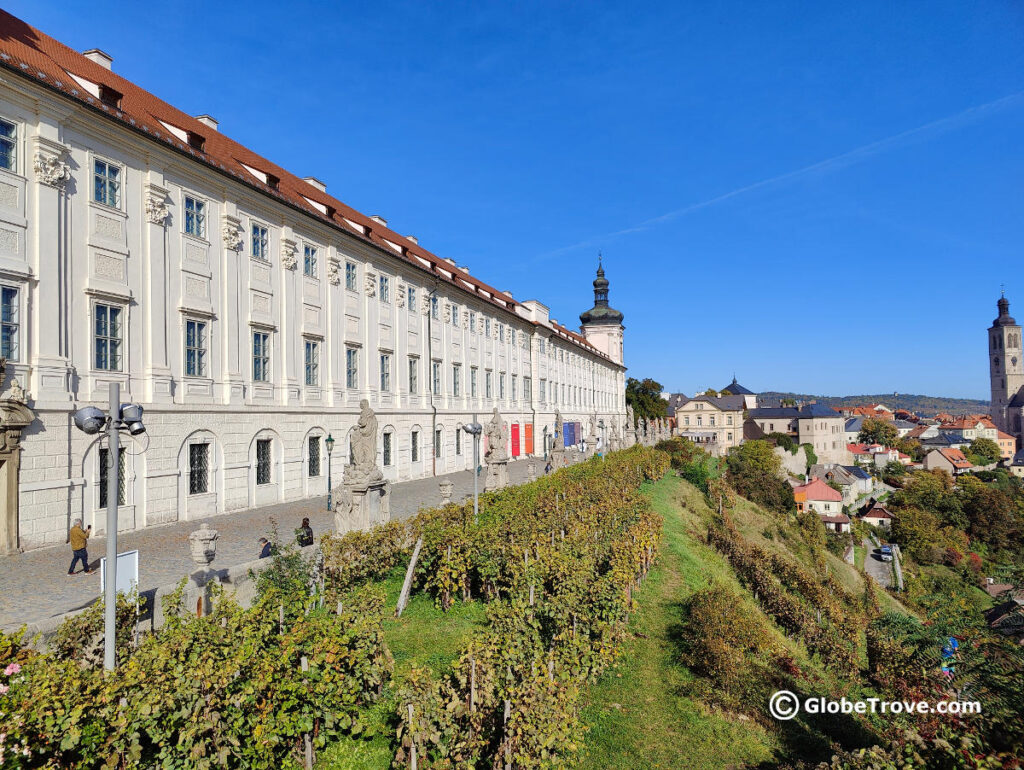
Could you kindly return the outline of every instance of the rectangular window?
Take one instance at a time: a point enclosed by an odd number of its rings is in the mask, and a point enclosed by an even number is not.
[[[504,372],[500,372],[498,380],[499,388],[499,399],[504,400],[505,398],[505,392],[506,376]]]
[[[254,223],[251,228],[251,256],[264,260],[269,260],[269,235],[268,228]]]
[[[513,402],[517,400],[517,376],[513,374],[511,377],[511,391],[510,395]]]
[[[122,325],[121,320],[122,308],[107,305],[97,304],[95,308],[95,368],[99,370],[114,371],[122,371],[121,351],[122,343]]]
[[[437,394],[441,393],[441,363],[436,361],[432,362],[432,393]]]
[[[256,443],[256,485],[267,485],[271,483],[272,457],[272,439],[259,439]]]
[[[358,389],[358,348],[346,348],[346,387],[349,389]]]
[[[321,440],[320,436],[310,436],[308,439],[308,459],[307,468],[308,476],[312,478],[321,476]]]
[[[19,289],[4,285],[0,290],[0,355],[11,361],[19,361],[20,349],[20,312]]]
[[[710,415],[709,418],[709,426],[713,428],[716,424],[716,420],[714,415]]]
[[[491,318],[485,318],[484,325],[484,335],[490,338],[491,334]]]
[[[457,427],[455,434],[455,452],[456,456],[461,456],[462,452],[462,429]]]
[[[203,443],[189,444],[189,495],[206,494],[209,490],[209,444]]]
[[[391,354],[382,353],[380,356],[380,389],[382,393],[390,392],[391,358]]]
[[[442,455],[443,437],[443,430],[439,428],[435,430],[434,437],[434,456],[439,459]]]
[[[100,447],[98,460],[99,464],[98,482],[99,494],[99,508],[106,508],[108,501],[107,493],[108,473],[108,467],[110,463],[109,449]],[[119,451],[118,473],[118,505],[126,505],[126,459],[125,448],[121,447]]]
[[[379,278],[379,298],[382,303],[390,303],[390,284],[389,277],[381,275]]]
[[[192,320],[186,320],[185,359],[185,375],[193,377],[205,377],[207,373],[206,357],[207,353],[207,322]]]
[[[485,398],[490,399],[493,397],[492,376],[492,371],[485,371]]]
[[[505,329],[504,325],[499,323],[498,326],[498,334],[499,342],[505,342]]]
[[[454,364],[452,371],[453,375],[452,382],[453,390],[452,392],[454,397],[461,397],[461,372],[462,368],[460,364]]]
[[[393,434],[390,432],[385,432],[382,436],[383,460],[383,465],[387,467],[392,465],[392,444]]]
[[[731,415],[727,415],[726,420],[727,418],[727,425],[732,427],[733,423],[733,416]]]
[[[532,378],[528,377],[523,377],[523,396],[524,400],[528,402],[532,400]]]
[[[439,320],[439,301],[437,297],[430,297],[430,312],[432,320]]]
[[[408,390],[409,394],[414,395],[418,393],[418,367],[419,359],[411,356],[408,360]]]
[[[12,171],[16,171],[17,156],[16,152],[17,146],[17,128],[14,124],[4,120],[0,120],[0,167]]]
[[[350,262],[346,262],[345,267],[345,285],[346,289],[353,292],[357,291],[357,267],[355,263]]]
[[[94,201],[115,208],[119,208],[121,200],[121,179],[120,174],[121,170],[119,166],[97,159],[94,163]]]
[[[473,399],[477,397],[477,383],[478,367],[471,367],[470,372],[470,395]]]
[[[419,462],[419,431],[414,429],[411,433],[411,462]]]
[[[303,271],[305,276],[316,278],[318,274],[318,251],[316,246],[304,245],[303,266]]]
[[[259,382],[268,382],[270,378],[270,335],[266,332],[253,332],[253,348],[252,352],[253,360],[253,380]]]
[[[453,303],[451,306],[451,324],[457,327],[459,322],[459,314],[460,310],[458,304]]]
[[[539,401],[544,404],[546,397],[546,379],[541,378],[539,385]]]
[[[415,312],[416,308],[416,288],[409,286],[411,287],[407,287],[407,306],[410,312]]]
[[[538,342],[538,349],[540,354],[545,354],[546,350],[546,340],[540,339]]]
[[[474,311],[470,311],[469,316],[469,332],[476,334],[476,315]]]
[[[319,342],[312,340],[304,340],[304,350],[305,382],[306,386],[319,386]]]
[[[184,198],[184,229],[185,233],[201,238],[206,239],[207,225],[206,202],[186,195]]]

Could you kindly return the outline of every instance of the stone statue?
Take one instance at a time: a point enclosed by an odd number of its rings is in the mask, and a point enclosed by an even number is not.
[[[334,509],[334,525],[336,533],[343,534],[352,528],[351,516],[353,507],[353,498],[351,493],[345,485],[340,485],[333,491]]]
[[[556,410],[555,414],[554,437],[553,449],[560,450],[564,447],[564,443],[562,439],[564,423],[559,410]]]
[[[383,475],[377,464],[377,419],[367,400],[363,399],[360,403],[360,416],[351,436],[352,462],[346,468],[344,476],[346,485],[361,486],[383,479]]]
[[[217,540],[219,539],[219,532],[210,528],[208,523],[203,522],[198,530],[192,532],[189,537],[191,557],[196,564],[203,566],[211,564],[215,557]]]
[[[508,461],[507,440],[508,434],[497,408],[494,408],[492,420],[486,425],[486,433],[488,440],[488,447],[484,458],[489,464]]]
[[[27,402],[27,394],[21,386],[17,378],[12,378],[11,385],[10,400],[23,404]]]
[[[634,411],[631,405],[627,404],[626,408],[627,430],[635,429],[636,425],[636,421]]]

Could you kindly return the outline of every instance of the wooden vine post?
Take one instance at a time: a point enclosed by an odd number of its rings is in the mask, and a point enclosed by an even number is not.
[[[414,548],[406,573],[396,610],[396,617],[400,617],[408,603],[410,596],[415,569],[422,546],[423,542],[421,537],[416,540]]]
[[[408,705],[408,721],[410,728],[410,742],[411,746],[410,753],[410,766],[411,770],[417,770],[417,750],[412,729],[413,723],[413,706],[410,702]]]
[[[305,770],[312,770],[314,761],[314,754],[311,734],[307,732],[303,734],[304,754],[304,766]],[[307,656],[302,656],[300,662],[302,672],[308,672],[309,668]]]

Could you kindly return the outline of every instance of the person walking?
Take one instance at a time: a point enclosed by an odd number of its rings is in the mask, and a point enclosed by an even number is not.
[[[313,545],[314,541],[314,536],[308,517],[304,517],[301,526],[296,532],[298,546],[303,547]]]
[[[545,466],[544,472],[546,476],[547,475],[550,474],[552,470],[552,465],[550,460],[548,460]]]
[[[92,526],[90,524],[87,529],[82,529],[82,519],[74,519],[72,528],[69,533],[69,541],[73,554],[73,558],[67,574],[71,576],[75,574],[75,567],[80,560],[83,568],[82,573],[87,575],[92,574],[89,564],[87,550],[87,541],[91,533]]]

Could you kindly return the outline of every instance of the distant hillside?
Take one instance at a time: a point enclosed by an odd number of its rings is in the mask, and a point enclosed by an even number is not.
[[[908,394],[884,394],[839,396],[830,396],[776,392],[758,393],[759,403],[767,405],[775,403],[782,399],[793,399],[804,402],[814,401],[830,406],[852,406],[873,403],[880,403],[891,409],[904,409],[931,417],[938,412],[946,412],[954,415],[975,413],[984,414],[989,412],[990,406],[988,401]]]

